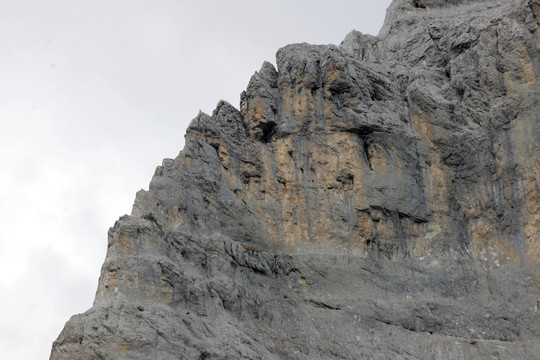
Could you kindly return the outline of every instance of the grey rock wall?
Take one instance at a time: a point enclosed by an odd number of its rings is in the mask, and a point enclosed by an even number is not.
[[[267,62],[253,76],[237,109],[222,100],[212,115],[201,113],[188,126],[184,151],[157,168],[148,190],[138,192],[131,215],[122,216],[109,231],[108,249],[93,307],[85,313],[73,316],[53,345],[52,359],[540,359],[540,101],[537,79],[540,75],[539,32],[540,2],[535,0],[485,1],[395,0],[390,6],[384,26],[377,37],[351,32],[339,46],[288,45],[277,52],[277,69]]]

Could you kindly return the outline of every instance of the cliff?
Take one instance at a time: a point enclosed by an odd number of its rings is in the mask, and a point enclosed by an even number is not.
[[[109,231],[108,248],[93,308],[71,318],[52,347],[52,359],[540,359],[540,115],[538,78],[540,74],[540,0],[394,0],[377,38],[353,30],[339,46],[288,45],[277,52],[277,69],[267,62],[253,75],[237,109],[221,101],[211,116],[201,112],[188,126],[184,150],[174,159],[166,159],[156,170],[148,191],[138,191],[131,215],[122,216]]]

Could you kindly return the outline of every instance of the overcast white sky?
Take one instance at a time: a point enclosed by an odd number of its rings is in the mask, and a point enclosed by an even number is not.
[[[137,190],[147,188],[155,168],[163,158],[174,158],[183,147],[186,127],[199,110],[211,113],[219,100],[224,98],[236,107],[250,77],[266,60],[275,64],[275,52],[288,43],[339,44],[351,29],[377,35],[390,0],[261,1],[103,0],[84,1],[66,0],[0,0],[0,275],[0,359],[47,359],[53,342],[71,315],[83,312],[91,307],[106,249],[108,229],[119,216],[129,212]]]

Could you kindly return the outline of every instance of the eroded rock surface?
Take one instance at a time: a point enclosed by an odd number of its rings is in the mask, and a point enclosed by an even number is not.
[[[539,0],[472,1],[394,0],[378,38],[352,31],[339,46],[288,45],[277,52],[277,70],[268,62],[252,77],[238,109],[222,101],[211,116],[201,113],[188,126],[185,148],[176,159],[166,159],[156,170],[148,191],[139,191],[131,215],[120,218],[109,231],[108,250],[93,308],[71,318],[55,343],[50,359],[540,359],[540,98],[537,78],[540,74]]]

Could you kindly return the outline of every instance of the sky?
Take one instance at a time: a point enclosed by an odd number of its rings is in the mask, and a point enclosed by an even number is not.
[[[352,29],[376,36],[381,27],[390,1],[354,0],[312,1],[304,0],[244,1],[122,0],[0,0],[0,275],[0,359],[47,359],[54,341],[71,315],[88,310],[92,305],[107,245],[107,231],[122,214],[130,214],[136,191],[147,188],[155,169],[164,158],[175,158],[184,145],[184,135],[189,122],[201,110],[210,114],[221,98],[238,107],[240,94],[265,60],[275,64],[275,54],[280,47],[293,43],[339,44]]]

